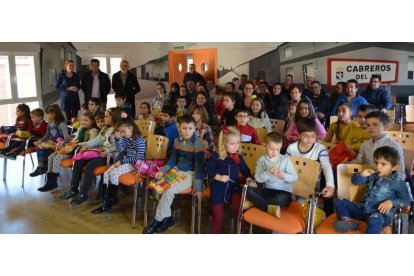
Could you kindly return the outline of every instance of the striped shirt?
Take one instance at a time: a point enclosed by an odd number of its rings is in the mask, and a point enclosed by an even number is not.
[[[126,151],[126,156],[122,159],[120,161],[121,164],[129,164],[133,165],[135,164],[137,160],[143,160],[145,159],[146,149],[146,143],[142,136],[139,136],[135,139],[130,139],[126,138],[116,139],[116,150],[118,154],[122,152]]]
[[[296,142],[288,146],[286,153],[289,156],[296,156],[306,158],[320,162],[325,178],[326,186],[335,187],[332,167],[330,162],[328,152],[325,146],[317,142],[313,144],[310,150],[306,152],[302,152],[299,148],[299,142]]]

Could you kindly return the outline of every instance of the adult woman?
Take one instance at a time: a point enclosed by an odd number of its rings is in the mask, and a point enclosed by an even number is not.
[[[177,82],[173,82],[170,87],[171,91],[169,93],[169,104],[174,107],[176,107],[176,101],[180,94],[179,89],[180,91],[180,86]]]
[[[157,83],[156,88],[157,95],[154,98],[152,102],[152,108],[155,109],[162,110],[163,106],[168,104],[169,99],[169,95],[167,94],[166,93],[165,85],[164,84],[160,82],[161,83]]]
[[[251,81],[247,81],[245,85],[244,84],[243,97],[242,105],[243,105],[248,108],[250,108],[252,100],[254,99],[253,95],[257,94],[255,93],[254,92],[254,86],[252,82]]]
[[[65,68],[59,76],[58,80],[55,87],[60,92],[61,96],[61,107],[62,111],[64,111],[66,118],[67,123],[70,124],[71,122],[71,118],[76,118],[77,114],[80,109],[80,102],[79,98],[78,91],[80,87],[80,79],[78,74],[74,70],[74,66],[75,64],[73,60],[68,60],[65,64]]]
[[[214,111],[214,104],[212,100],[213,99],[210,99],[208,92],[204,91],[201,91],[196,94],[196,98],[195,99],[191,106],[191,109],[196,106],[203,106],[205,107],[208,114],[209,120],[208,118],[208,123],[210,126],[213,125],[214,121],[213,117]]]

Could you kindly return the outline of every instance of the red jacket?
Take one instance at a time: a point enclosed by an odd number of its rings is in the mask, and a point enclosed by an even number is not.
[[[31,132],[33,136],[35,136],[37,138],[41,138],[46,135],[47,130],[47,126],[48,124],[43,120],[42,119],[39,123],[35,124],[34,124],[32,132]]]
[[[242,135],[242,139],[241,142],[257,144],[258,144],[259,146],[260,142],[256,129],[248,125],[244,126],[242,126],[236,125],[235,127],[240,131]]]

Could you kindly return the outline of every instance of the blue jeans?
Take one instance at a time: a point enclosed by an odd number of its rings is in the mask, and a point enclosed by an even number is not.
[[[363,220],[367,222],[366,234],[380,234],[383,227],[390,225],[392,216],[390,212],[387,214],[382,214],[378,212],[373,213],[369,214],[364,214],[364,204],[356,204],[344,199],[338,199],[335,203],[335,207],[337,215],[340,219],[346,219],[353,218],[359,220]]]

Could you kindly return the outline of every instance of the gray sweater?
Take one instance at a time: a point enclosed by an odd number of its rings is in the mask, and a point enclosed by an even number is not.
[[[265,188],[269,189],[273,189],[286,191],[292,193],[292,185],[297,181],[298,177],[294,167],[291,161],[288,156],[283,155],[279,154],[273,161],[266,155],[261,156],[257,161],[255,176],[256,181],[263,183]],[[274,167],[280,171],[284,172],[284,177],[281,179],[271,173],[270,170]]]

